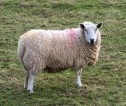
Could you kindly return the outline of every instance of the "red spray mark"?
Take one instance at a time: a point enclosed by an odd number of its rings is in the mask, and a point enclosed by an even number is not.
[[[67,31],[70,37],[70,41],[72,45],[74,43],[74,39],[75,33],[73,29],[67,29]]]

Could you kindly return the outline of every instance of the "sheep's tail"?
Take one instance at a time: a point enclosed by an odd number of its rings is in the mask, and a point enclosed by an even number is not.
[[[25,67],[24,61],[23,63],[23,59],[25,52],[25,42],[22,41],[24,40],[20,38],[18,43],[18,47],[17,51],[18,57],[19,60],[26,70],[28,69]]]

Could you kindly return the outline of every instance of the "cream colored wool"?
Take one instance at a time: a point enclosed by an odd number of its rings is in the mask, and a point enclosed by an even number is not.
[[[31,71],[32,74],[36,74],[39,71],[41,71],[56,72],[71,68],[72,69],[77,70],[84,67],[86,65],[91,65],[95,64],[98,59],[99,52],[100,48],[101,40],[100,32],[98,30],[98,37],[96,42],[94,45],[90,45],[90,44],[86,42],[84,35],[83,29],[81,28],[74,28],[73,30],[75,34],[74,37],[74,41],[75,42],[71,43],[70,38],[70,36],[67,30],[62,30],[58,31],[54,30],[32,30],[27,32],[21,36],[18,45],[18,55],[21,62],[26,70]]]

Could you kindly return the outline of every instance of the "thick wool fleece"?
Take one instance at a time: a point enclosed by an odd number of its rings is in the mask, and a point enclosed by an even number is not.
[[[61,71],[65,69],[71,68],[76,70],[82,68],[86,65],[91,65],[95,64],[98,59],[98,56],[100,48],[101,38],[99,30],[98,33],[98,37],[95,45],[92,46],[86,42],[83,29],[79,28],[76,28],[72,29],[74,32],[73,40],[71,44],[71,38],[69,32],[68,34],[68,29],[66,30],[57,30],[59,31],[53,30],[32,30],[27,32],[21,36],[18,45],[18,54],[19,58],[25,69],[29,70],[30,71],[34,74],[40,71],[56,72]]]

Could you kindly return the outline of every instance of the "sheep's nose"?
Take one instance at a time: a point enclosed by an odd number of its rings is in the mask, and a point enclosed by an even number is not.
[[[90,39],[90,42],[93,46],[94,42],[94,39]]]

